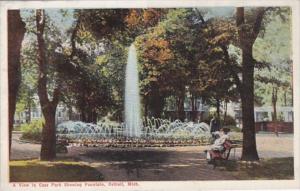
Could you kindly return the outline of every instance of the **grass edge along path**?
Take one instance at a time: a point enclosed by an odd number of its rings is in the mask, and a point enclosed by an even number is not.
[[[287,157],[283,158],[278,158],[262,159],[261,158],[259,162],[250,163],[243,161],[226,161],[228,162],[224,165],[220,165],[222,166],[218,168],[222,171],[232,172],[234,177],[238,180],[290,180],[294,179],[294,158],[292,157]]]
[[[52,181],[99,181],[104,180],[103,174],[92,167],[82,163],[83,162],[65,161],[51,161],[53,162],[36,160],[22,160],[18,161],[10,161],[10,182],[30,182],[41,181],[45,182]],[[250,163],[239,161],[226,161],[226,163],[217,167],[221,172],[224,171],[231,173],[236,179],[234,180],[289,180],[294,179],[294,160],[291,156],[286,158],[280,158],[262,159],[256,163]],[[110,176],[106,174],[108,182]]]
[[[51,161],[29,160],[20,160],[16,161],[10,161],[10,182],[33,182],[38,181],[36,182],[59,181],[100,181],[104,179],[102,174],[94,168],[84,164],[80,162],[68,161]]]

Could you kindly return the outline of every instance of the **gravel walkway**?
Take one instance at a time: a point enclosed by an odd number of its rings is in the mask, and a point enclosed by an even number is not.
[[[24,142],[25,141],[20,141],[21,133],[19,133],[13,132],[12,137],[12,147],[11,159],[14,160],[31,159],[35,159],[39,157],[41,148],[40,144],[35,144]]]

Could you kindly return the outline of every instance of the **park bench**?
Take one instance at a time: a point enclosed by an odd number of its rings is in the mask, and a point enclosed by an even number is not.
[[[208,152],[210,153],[211,159],[209,162],[209,163],[214,165],[214,169],[216,167],[217,163],[217,161],[228,161],[230,154],[233,148],[234,150],[234,156],[235,154],[235,148],[239,146],[238,145],[233,143],[232,141],[228,140],[226,140],[223,145],[224,149],[220,151],[221,150],[209,150]]]
[[[69,144],[67,140],[61,139],[57,139],[56,146],[56,152],[59,153],[66,153],[68,152],[67,147]]]

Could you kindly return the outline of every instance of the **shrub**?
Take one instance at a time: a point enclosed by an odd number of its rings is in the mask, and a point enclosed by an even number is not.
[[[221,120],[221,125],[225,126],[229,126],[230,125],[235,126],[236,124],[236,123],[235,119],[231,116],[227,115],[225,121],[225,122],[224,124],[223,115],[220,116]],[[210,114],[202,121],[208,124],[210,124],[210,122],[213,117],[214,116]]]
[[[236,126],[236,122],[234,118],[231,116],[227,115],[224,121],[223,122],[223,126]]]
[[[236,128],[236,123],[235,119],[231,116],[227,115],[226,118],[225,122],[224,123],[223,117],[221,114],[220,118],[221,116],[221,127],[225,127],[230,128],[231,132],[241,132],[241,129],[237,127]],[[214,116],[210,114],[202,121],[208,124],[209,126],[210,124],[210,122],[213,117]]]
[[[230,132],[241,132],[242,131],[241,128],[237,127],[234,125],[230,125],[226,126],[223,126],[230,129]]]
[[[29,123],[30,124],[25,124],[21,125],[21,129],[22,133],[21,139],[23,139],[27,140],[36,141],[40,142],[42,137],[42,129],[44,124],[44,120],[42,119],[38,120],[34,120]]]
[[[210,112],[209,115],[203,119],[203,122],[207,123],[209,125],[211,120],[213,117],[213,116]]]

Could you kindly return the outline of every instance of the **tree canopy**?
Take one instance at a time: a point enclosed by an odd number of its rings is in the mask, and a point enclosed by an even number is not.
[[[21,14],[26,25],[26,33],[21,52],[21,72],[22,82],[20,87],[17,105],[17,111],[28,110],[35,104],[34,99],[38,94],[42,106],[57,103],[65,104],[76,109],[83,121],[95,123],[103,117],[108,115],[114,120],[123,122],[124,83],[128,46],[133,43],[137,48],[139,64],[139,72],[141,96],[144,116],[167,117],[167,106],[171,104],[175,105],[176,118],[185,120],[185,103],[190,102],[192,106],[192,113],[198,110],[196,102],[199,97],[211,106],[216,106],[220,116],[221,102],[241,102],[243,114],[245,144],[243,149],[255,154],[247,158],[256,159],[255,153],[254,116],[254,105],[273,105],[275,111],[277,105],[287,106],[292,105],[291,44],[291,13],[289,8],[282,7],[238,7],[234,13],[234,8],[227,9],[223,16],[213,8],[178,8],[162,9],[158,8],[140,9],[94,9],[56,10],[55,16],[49,10],[26,10]],[[58,17],[65,21],[59,24]],[[196,121],[196,116],[192,116],[191,120]]]

